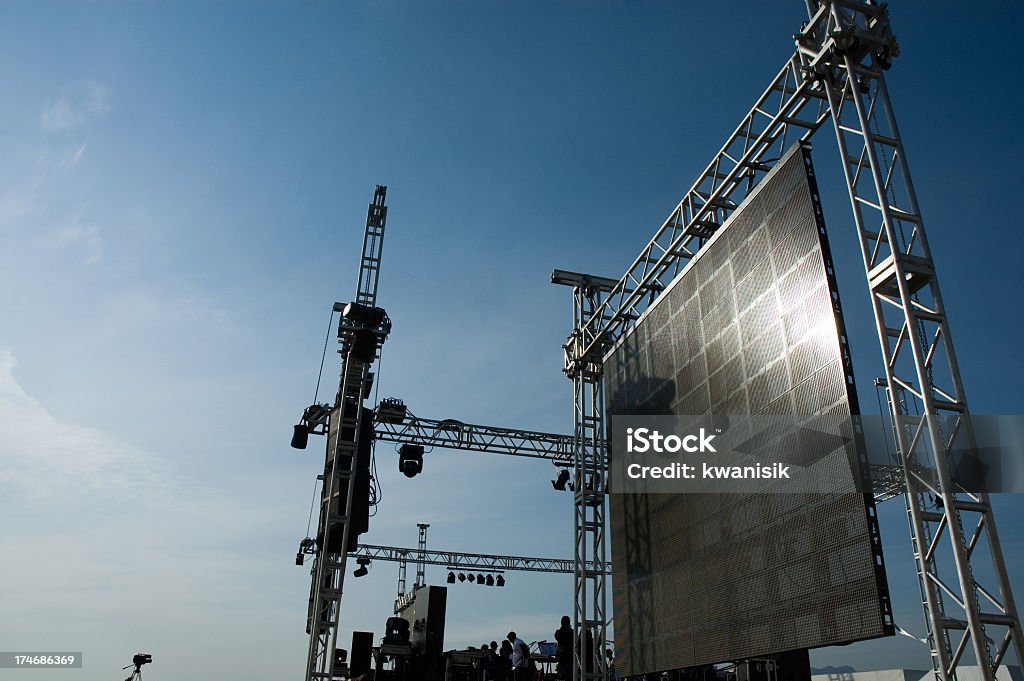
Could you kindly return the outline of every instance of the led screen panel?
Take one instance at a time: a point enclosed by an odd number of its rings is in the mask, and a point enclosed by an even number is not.
[[[892,634],[892,622],[872,497],[853,494],[625,494],[612,491],[610,503],[617,671],[630,676],[848,642]],[[763,415],[838,420],[856,413],[856,400],[837,293],[808,149],[794,146],[604,360],[606,412],[610,415]],[[859,476],[855,455],[845,475]]]

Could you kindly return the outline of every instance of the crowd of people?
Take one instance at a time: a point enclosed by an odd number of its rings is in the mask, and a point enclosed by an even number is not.
[[[495,641],[480,645],[481,655],[479,665],[480,681],[544,681],[543,672],[536,664],[530,652],[529,647],[514,631],[510,631],[500,645]],[[554,633],[556,646],[555,655],[555,670],[558,681],[572,681],[574,647],[576,638],[569,616],[563,616],[559,627]],[[609,649],[604,652],[610,680],[615,680],[613,652]],[[589,629],[586,633],[586,646],[589,651],[594,649],[592,636]],[[587,672],[593,672],[593,660],[587,660]]]

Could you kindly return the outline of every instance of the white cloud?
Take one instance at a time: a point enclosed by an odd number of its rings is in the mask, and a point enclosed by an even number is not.
[[[111,494],[132,496],[132,490],[146,489],[148,494],[160,489],[165,479],[164,468],[158,458],[142,449],[121,441],[114,435],[98,429],[75,424],[59,419],[23,389],[14,376],[15,358],[9,350],[0,349],[0,489],[4,498],[23,497],[34,502],[65,496],[78,498]]]
[[[82,126],[91,119],[110,111],[110,89],[104,85],[91,81],[69,93],[62,95],[55,100],[44,102],[41,111],[40,123],[44,130],[52,132],[61,132],[73,130]]]

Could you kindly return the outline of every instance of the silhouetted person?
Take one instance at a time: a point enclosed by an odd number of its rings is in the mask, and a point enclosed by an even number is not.
[[[557,644],[556,653],[556,670],[557,678],[563,681],[568,681],[572,678],[573,660],[574,649],[573,651],[574,632],[572,627],[570,618],[566,616],[561,617],[560,627],[554,633],[555,640]]]
[[[491,641],[489,646],[491,651],[494,671],[494,677],[495,681],[507,681],[507,659],[498,648],[497,641]]]
[[[529,671],[529,667],[530,655],[528,645],[521,639],[519,639],[514,631],[509,631],[507,639],[512,645],[511,664],[514,681],[531,681]]]
[[[595,660],[598,654],[594,648],[593,633],[589,627],[585,630],[585,646],[581,653],[585,668],[586,673],[593,673]]]
[[[503,676],[502,681],[514,681],[513,676],[511,671],[512,667],[511,661],[512,651],[512,643],[506,639],[501,642],[499,654],[501,672]]]
[[[481,675],[482,681],[494,681],[495,677],[494,671],[495,663],[495,659],[488,644],[484,643],[481,647]]]

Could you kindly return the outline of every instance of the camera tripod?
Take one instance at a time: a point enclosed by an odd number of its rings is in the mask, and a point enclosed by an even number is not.
[[[121,668],[124,670],[128,669],[134,666],[134,670],[132,673],[125,681],[141,681],[142,677],[141,672],[142,665],[152,662],[152,655],[140,653],[134,656],[131,664]]]

